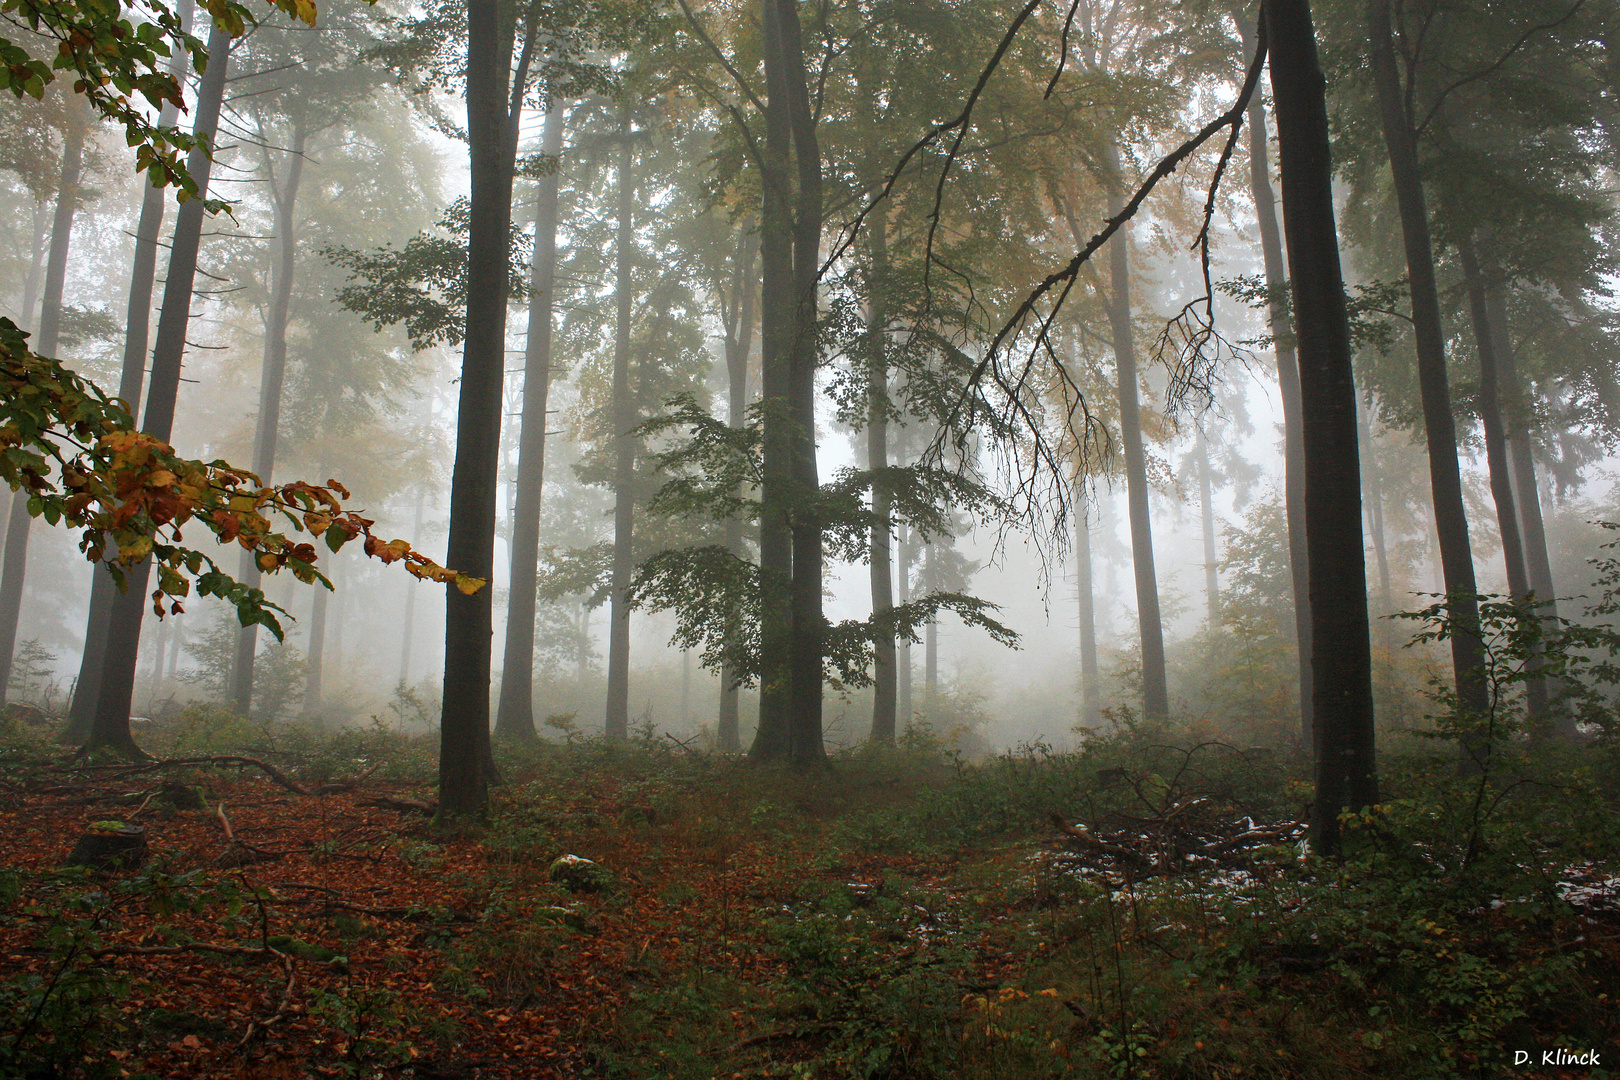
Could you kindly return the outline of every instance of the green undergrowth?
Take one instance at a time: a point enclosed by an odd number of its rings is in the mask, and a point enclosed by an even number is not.
[[[917,731],[899,748],[846,753],[801,774],[640,738],[621,745],[586,738],[496,749],[502,775],[487,823],[454,837],[402,820],[397,836],[373,849],[431,874],[454,845],[477,844],[483,857],[457,911],[424,910],[411,918],[413,939],[431,953],[432,1001],[401,992],[312,990],[302,1007],[346,1047],[349,1075],[405,1076],[399,1040],[410,1037],[422,1054],[450,1053],[473,1016],[553,1016],[578,1075],[623,1078],[803,1077],[890,1080],[930,1077],[1291,1078],[1552,1076],[1513,1064],[1515,1052],[1598,1051],[1606,1064],[1619,1054],[1620,911],[1571,903],[1571,884],[1612,878],[1620,866],[1620,827],[1607,743],[1542,748],[1510,737],[1482,777],[1459,774],[1453,739],[1415,739],[1383,760],[1383,803],[1346,817],[1346,857],[1329,863],[1296,842],[1310,789],[1302,762],[1123,715],[1071,752],[1040,745],[968,762]],[[157,870],[108,884],[80,874],[27,879],[0,874],[0,908],[47,886],[57,928],[39,938],[71,978],[8,984],[0,995],[0,1061],[34,1059],[137,1023],[117,1007],[131,987],[80,961],[119,905],[146,904],[176,887]],[[278,756],[306,782],[365,773],[429,794],[431,747],[378,726],[329,736],[309,730],[215,732],[208,750]],[[1123,845],[1256,831],[1271,837],[1237,860],[1201,861],[1171,843],[1155,867],[1100,858],[1058,833],[1052,816]],[[343,955],[387,931],[363,913],[286,929]],[[551,879],[552,862],[567,853],[598,861],[603,875],[582,893]],[[255,910],[200,879],[188,902],[251,923]],[[203,748],[195,728],[180,729],[170,750]],[[206,787],[210,770],[197,768],[186,781]]]

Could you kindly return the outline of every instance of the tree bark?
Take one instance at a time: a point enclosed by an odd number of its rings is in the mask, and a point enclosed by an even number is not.
[[[897,643],[897,721],[901,733],[911,724],[914,713],[913,690],[912,639],[908,636],[900,638]],[[913,542],[913,534],[909,525],[903,525],[900,533],[898,547],[897,590],[896,597],[900,605],[907,605],[911,598],[910,576],[911,568],[915,560],[915,546]]]
[[[886,223],[881,213],[872,218],[868,239],[871,259],[868,298],[867,468],[872,472],[872,503],[873,523],[869,532],[870,557],[868,566],[873,621],[889,618],[894,607],[892,558],[892,495],[888,483],[877,475],[888,467],[888,426],[890,405],[888,379],[885,294],[888,284],[888,260]],[[878,633],[874,641],[874,687],[871,742],[887,745],[895,744],[897,715],[896,650],[893,632]]]
[[[821,158],[796,0],[778,0],[781,23],[781,56],[784,62],[797,185],[792,225],[794,313],[791,355],[791,401],[794,424],[793,483],[800,504],[794,511],[792,533],[791,759],[797,768],[824,761],[823,712],[824,615],[823,610],[823,522],[820,515],[815,412],[815,377],[819,359],[817,300],[823,208]]]
[[[398,681],[399,685],[411,685],[411,672],[416,602],[419,584],[414,578],[406,582],[407,593],[402,622],[401,658]],[[419,491],[413,518],[412,537],[421,536],[426,496],[425,491]],[[322,614],[324,621],[324,607]]]
[[[791,206],[792,123],[789,108],[781,6],[777,0],[761,0],[762,47],[767,93],[764,136],[760,154],[761,190],[761,367],[763,430],[760,538],[761,652],[759,719],[749,756],[762,761],[780,761],[792,756],[793,545],[792,522],[795,442],[791,430],[795,420],[792,404],[795,328],[798,310],[794,268],[794,225]]]
[[[728,425],[735,430],[745,426],[748,398],[748,361],[756,313],[757,281],[755,277],[755,261],[758,251],[758,238],[746,224],[738,234],[731,293],[725,316],[725,352],[728,381]],[[740,689],[730,664],[723,664],[720,673],[720,693],[717,724],[717,746],[722,753],[737,753],[740,749]],[[746,558],[743,521],[731,516],[724,524],[727,549],[740,560]]]
[[[313,589],[306,661],[306,687],[301,709],[305,716],[318,716],[323,706],[324,661],[329,594],[326,589],[318,586]]]
[[[1378,802],[1365,568],[1361,522],[1354,383],[1347,313],[1333,210],[1332,170],[1325,88],[1308,0],[1263,0],[1278,132],[1285,232],[1300,374],[1304,448],[1306,527],[1310,576],[1316,731],[1316,792],[1311,808],[1311,837],[1318,851],[1332,855],[1340,850],[1339,814]]]
[[[446,562],[460,571],[492,582],[504,370],[505,323],[509,283],[508,253],[514,150],[512,117],[507,105],[514,26],[510,9],[485,0],[468,0],[467,125],[471,174],[467,277],[467,307]],[[456,588],[447,589],[445,655],[439,775],[439,817],[445,821],[483,816],[488,804],[493,588],[488,585],[469,595]]]
[[[1298,662],[1302,736],[1306,745],[1312,745],[1314,700],[1308,554],[1305,532],[1304,477],[1305,472],[1300,379],[1295,337],[1285,299],[1288,283],[1282,240],[1277,223],[1276,201],[1270,179],[1266,110],[1261,94],[1255,93],[1248,108],[1249,132],[1250,190],[1256,209],[1268,296],[1269,321],[1278,373],[1279,394],[1284,420],[1285,511],[1288,528],[1290,571],[1294,601],[1294,624]],[[1253,53],[1253,24],[1238,11],[1236,17],[1246,51]]]
[[[545,434],[548,412],[559,208],[558,168],[537,181],[535,199],[535,237],[531,266],[522,410],[520,420],[517,474],[511,542],[510,587],[500,695],[494,731],[495,738],[534,741],[538,737],[534,722],[533,677],[539,536],[544,472]],[[561,152],[566,116],[560,104],[554,101],[546,117],[540,152],[555,161]]]
[[[203,200],[213,162],[199,149],[188,156],[187,167],[199,186],[199,196],[182,203],[177,211],[151,365],[150,383],[142,425],[143,432],[167,442],[172,434],[204,218]],[[128,757],[142,755],[130,734],[129,723],[142,621],[148,605],[149,558],[129,570],[127,590],[113,600],[102,677],[88,743]],[[210,32],[207,49],[210,62],[200,81],[196,99],[194,130],[211,138],[218,126],[233,39],[216,22]]]
[[[615,500],[605,730],[608,739],[624,740],[628,736],[630,609],[628,592],[635,566],[633,548],[636,440],[632,433],[637,421],[630,383],[630,340],[633,285],[632,276],[632,255],[634,240],[634,184],[630,118],[627,105],[621,115],[620,132],[622,141],[618,182],[618,216],[616,246],[616,321],[610,414],[615,458]]]
[[[938,627],[937,618],[932,618],[925,624],[924,643],[924,688],[926,707],[931,720],[937,710],[938,674]],[[930,590],[938,588],[934,570],[936,540],[931,540],[924,545],[923,554],[924,563],[923,576]]]
[[[293,129],[287,173],[282,183],[278,185],[266,150],[266,167],[269,173],[274,222],[276,263],[273,274],[270,303],[266,318],[259,401],[252,468],[265,486],[271,482],[278,442],[282,392],[285,379],[288,327],[296,257],[295,212],[308,137],[304,124],[300,120]],[[238,634],[230,684],[230,698],[240,716],[250,716],[258,625],[243,627]],[[260,586],[261,573],[253,552],[244,550],[239,561],[238,580],[254,589]]]
[[[40,356],[55,357],[58,347],[66,269],[74,217],[78,204],[84,133],[72,117],[64,134],[64,147],[42,298],[38,333],[33,347]],[[29,493],[20,489],[13,495],[7,529],[3,568],[0,572],[0,705],[6,702],[20,619],[32,518],[27,509]]]
[[[1079,626],[1081,725],[1088,728],[1097,728],[1101,722],[1101,689],[1096,636],[1090,529],[1082,485],[1076,484],[1075,538],[1076,574]]]
[[[1218,624],[1220,613],[1220,598],[1211,469],[1206,438],[1201,426],[1196,429],[1195,438],[1200,499],[1206,598],[1206,618],[1211,631]]]
[[[145,378],[154,285],[159,242],[168,200],[167,190],[148,184],[144,185],[142,205],[134,237],[134,250],[126,310],[126,333],[122,358],[119,394],[133,418],[139,416]],[[84,649],[62,741],[77,746],[89,737],[104,667],[108,631],[117,588],[109,572],[97,566],[93,571]],[[172,54],[167,72],[178,80],[185,72],[186,52],[177,48]],[[159,127],[173,127],[178,117],[178,108],[170,101],[160,108]],[[182,0],[175,8],[183,26],[190,30],[193,6],[190,0]],[[161,667],[161,654],[154,666],[153,690],[155,694]]]
[[[1357,398],[1358,439],[1364,475],[1364,488],[1368,505],[1367,515],[1376,565],[1380,615],[1389,615],[1393,606],[1383,504],[1383,489],[1382,476],[1376,460],[1371,428],[1371,408],[1359,392]],[[1387,618],[1378,624],[1384,628],[1380,633],[1381,644],[1390,645]]]
[[[1142,665],[1144,716],[1157,719],[1168,718],[1169,710],[1162,624],[1153,551],[1150,503],[1140,417],[1138,378],[1131,313],[1128,226],[1122,226],[1108,245],[1110,260],[1110,294],[1108,308],[1117,371],[1121,442],[1126,474]],[[1107,147],[1105,164],[1111,186],[1109,215],[1116,216],[1124,211],[1118,148],[1112,144]]]
[[[1464,236],[1458,250],[1464,271],[1480,369],[1478,408],[1484,433],[1490,485],[1495,506],[1510,597],[1517,603],[1529,605],[1533,600],[1514,490],[1501,409],[1500,369],[1487,296],[1487,285],[1472,236]],[[1531,731],[1545,733],[1549,709],[1549,688],[1545,679],[1536,678],[1525,682],[1527,722]],[[1535,648],[1529,665],[1540,668],[1540,648]]]
[[[1465,715],[1478,720],[1486,716],[1489,708],[1480,635],[1476,584],[1464,505],[1429,224],[1412,123],[1407,111],[1396,61],[1389,0],[1368,0],[1367,10],[1371,45],[1371,64],[1379,98],[1381,120],[1401,222],[1411,299],[1414,336],[1435,517],[1448,605],[1453,626],[1450,639],[1458,702]],[[1488,740],[1464,739],[1462,764],[1466,770],[1481,770],[1490,751]]]

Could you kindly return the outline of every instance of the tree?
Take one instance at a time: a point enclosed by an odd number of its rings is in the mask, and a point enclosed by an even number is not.
[[[1277,127],[1288,265],[1301,384],[1307,548],[1310,577],[1316,741],[1316,788],[1311,810],[1312,840],[1320,851],[1333,854],[1341,844],[1339,814],[1377,803],[1377,785],[1365,566],[1362,543],[1355,390],[1348,321],[1333,208],[1332,169],[1325,90],[1309,0],[1263,0],[1261,39],[1268,48]]]
[[[138,415],[144,386],[158,248],[167,202],[163,188],[149,183],[144,190],[135,236],[135,251],[130,273],[121,372],[118,395],[133,415]],[[116,589],[110,574],[93,573],[81,663],[61,741],[79,746],[88,738],[99,694]],[[166,100],[157,119],[159,129],[172,128],[179,114],[175,100]],[[167,73],[178,82],[184,72],[186,52],[177,49],[173,51]],[[175,11],[182,31],[189,31],[193,5],[187,0],[182,0]]]
[[[617,201],[615,250],[615,313],[612,388],[609,406],[614,462],[614,521],[605,733],[609,739],[623,740],[628,737],[630,589],[635,564],[634,541],[635,470],[637,421],[630,383],[631,355],[632,260],[635,198],[634,152],[629,104],[621,105],[619,128],[620,149],[617,176]]]
[[[555,302],[560,158],[567,114],[562,103],[553,100],[547,110],[540,151],[548,171],[537,180],[535,188],[535,233],[529,287],[522,410],[520,420],[517,488],[513,506],[509,600],[500,697],[495,722],[495,737],[527,741],[536,738],[533,713],[533,671],[542,484],[544,475],[547,408],[552,370],[552,323]]]
[[[71,117],[63,133],[63,153],[43,293],[38,337],[40,350],[50,356],[56,353],[61,329],[64,285],[73,222],[80,198],[80,176],[86,131],[83,118]],[[28,493],[14,493],[7,528],[3,570],[0,574],[0,705],[4,702],[19,624],[31,522]]]
[[[1380,115],[1401,222],[1412,309],[1412,317],[1435,517],[1446,589],[1455,628],[1450,640],[1459,705],[1471,716],[1486,716],[1489,706],[1478,620],[1477,590],[1458,460],[1455,421],[1452,411],[1432,243],[1409,96],[1404,93],[1395,57],[1389,0],[1368,0],[1367,16],[1371,46],[1371,64],[1378,95]],[[1465,767],[1483,768],[1482,757],[1490,748],[1467,741]]]

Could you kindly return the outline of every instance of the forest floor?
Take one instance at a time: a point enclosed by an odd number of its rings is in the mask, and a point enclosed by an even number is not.
[[[273,772],[192,752],[163,767],[76,763],[36,742],[10,749],[0,774],[0,1076],[173,1077],[1056,1077],[1603,1076],[1620,1057],[1620,924],[1609,838],[1579,856],[1565,848],[1536,882],[1436,870],[1425,885],[1426,842],[1396,836],[1368,857],[1330,866],[1300,856],[1298,823],[1283,811],[1298,787],[1268,755],[1161,746],[1072,755],[1031,752],[974,766],[923,753],[847,757],[812,775],[790,775],[646,740],[642,747],[550,746],[507,757],[488,825],[445,835],[418,808],[432,799],[425,746],[394,739],[385,762],[380,743],[255,754]],[[81,837],[137,836],[147,848],[140,868],[61,869]]]

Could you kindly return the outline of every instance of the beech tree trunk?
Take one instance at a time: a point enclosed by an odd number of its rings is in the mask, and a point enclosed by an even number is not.
[[[931,720],[937,708],[936,696],[938,691],[938,629],[937,618],[932,618],[925,624],[924,643],[924,684],[925,700],[928,714]],[[923,577],[930,591],[938,588],[934,567],[936,541],[931,540],[923,547],[924,564]]]
[[[757,281],[755,277],[755,260],[758,250],[758,238],[746,224],[738,234],[733,270],[732,286],[724,315],[726,360],[728,381],[728,425],[737,430],[745,425],[748,399],[748,361],[756,313]],[[722,753],[737,753],[740,749],[740,689],[731,665],[723,664],[720,673],[720,691],[717,726],[717,746]],[[728,549],[739,559],[746,558],[743,521],[733,516],[725,522],[725,541]]]
[[[632,433],[638,421],[630,384],[630,338],[633,289],[632,272],[634,197],[633,154],[630,117],[627,106],[621,116],[620,132],[622,141],[618,182],[618,221],[616,245],[616,319],[611,410],[615,456],[615,502],[605,732],[610,740],[628,738],[630,606],[627,593],[634,573],[634,476],[636,441]]]
[[[509,601],[502,668],[502,680],[494,733],[496,738],[534,742],[533,677],[540,521],[544,473],[545,429],[548,416],[559,203],[559,170],[555,169],[536,183],[534,248],[532,256],[516,486],[513,515]],[[546,118],[541,141],[541,154],[554,160],[560,155],[566,116],[559,102],[553,102]]]
[[[414,634],[415,612],[419,583],[413,579],[406,583],[407,592],[403,620],[399,677],[399,685],[410,685]],[[419,491],[413,518],[412,537],[421,536],[426,495],[425,491]],[[324,605],[321,615],[324,623]]]
[[[286,177],[278,185],[267,153],[266,164],[270,178],[276,262],[273,273],[270,305],[266,316],[259,402],[252,467],[263,485],[271,482],[278,442],[281,403],[286,367],[288,326],[296,257],[295,212],[308,136],[302,120],[293,129]],[[244,718],[251,713],[254,668],[258,625],[243,627],[238,634],[229,690],[234,707]],[[260,587],[261,571],[252,552],[244,550],[239,560],[238,580],[254,588]]]
[[[892,495],[887,482],[876,475],[888,467],[889,386],[888,381],[885,292],[888,286],[888,260],[886,222],[881,214],[874,216],[868,229],[871,264],[868,292],[867,466],[873,472],[872,497],[873,524],[869,532],[869,577],[873,620],[883,619],[893,611],[892,520]],[[893,632],[880,633],[874,643],[874,676],[871,742],[894,745],[897,716],[896,650]]]
[[[327,617],[329,598],[328,591],[322,588],[315,588],[311,606],[308,643],[306,655],[306,687],[302,704],[302,711],[305,716],[319,716],[323,706],[323,683]]]
[[[146,184],[134,239],[134,250],[126,309],[126,333],[122,358],[119,394],[133,418],[139,416],[145,376],[158,248],[169,195],[166,189]],[[103,672],[108,633],[116,587],[110,573],[99,567],[93,569],[83,652],[62,742],[81,745],[89,736]],[[171,54],[168,73],[178,79],[185,73],[186,51],[177,49]],[[166,101],[159,112],[159,127],[173,127],[179,115],[175,104]],[[182,0],[175,8],[183,27],[190,30],[193,6],[190,0]],[[162,645],[155,663],[151,693],[155,693],[162,670]]]
[[[749,756],[762,761],[782,761],[792,755],[794,537],[792,527],[795,440],[791,431],[796,418],[793,407],[795,327],[798,311],[795,277],[791,171],[793,128],[789,110],[788,75],[783,43],[784,31],[780,0],[761,0],[761,38],[767,93],[760,161],[762,183],[760,241],[761,265],[761,374],[764,419],[760,525],[761,653],[759,720]]]
[[[1285,300],[1287,272],[1270,175],[1266,112],[1262,94],[1255,93],[1248,107],[1251,196],[1255,204],[1268,294],[1269,321],[1278,373],[1279,394],[1284,420],[1285,510],[1288,528],[1290,572],[1294,602],[1294,622],[1298,664],[1302,738],[1308,747],[1314,740],[1314,702],[1308,554],[1305,533],[1304,476],[1304,445],[1300,380],[1294,332]],[[1253,24],[1239,10],[1236,18],[1247,52],[1253,52]]]
[[[1083,727],[1094,728],[1101,724],[1101,688],[1097,649],[1090,527],[1085,507],[1083,486],[1076,484],[1075,540],[1077,597],[1078,601],[1081,696],[1081,723]]]
[[[825,622],[823,611],[823,528],[817,501],[820,489],[816,447],[815,378],[819,360],[817,299],[823,207],[822,165],[796,0],[778,0],[781,23],[781,56],[784,63],[797,185],[792,224],[794,315],[791,355],[791,399],[794,424],[793,483],[801,502],[793,516],[791,761],[802,768],[824,760],[823,711],[823,667]]]
[[[914,714],[913,687],[914,674],[911,655],[912,641],[909,636],[902,636],[897,643],[897,704],[898,724],[901,732],[910,725]],[[897,570],[897,600],[900,605],[908,604],[911,598],[910,578],[911,568],[915,560],[915,546],[910,525],[904,525],[901,530],[898,544],[899,564]]]
[[[180,204],[171,243],[142,426],[144,432],[166,442],[171,439],[204,218],[202,196]],[[142,622],[147,607],[151,560],[147,558],[128,572],[128,590],[113,599],[103,671],[88,743],[124,756],[142,756],[130,733],[129,724]],[[194,132],[212,137],[218,125],[233,39],[215,22],[206,45],[210,61],[200,81],[194,107]],[[212,162],[200,149],[188,156],[187,167],[199,186],[199,196],[206,193]]]
[[[55,357],[58,346],[66,268],[74,217],[78,204],[84,133],[72,117],[64,134],[64,147],[43,292],[38,332],[33,348],[40,356]],[[29,493],[20,489],[12,496],[0,582],[0,706],[6,702],[20,619],[32,518],[27,509]]]
[[[1220,600],[1215,521],[1213,502],[1212,480],[1207,443],[1202,427],[1197,427],[1196,432],[1197,471],[1199,480],[1206,597],[1206,615],[1208,626],[1212,629],[1218,624],[1220,613]]]
[[[492,582],[504,375],[505,320],[509,285],[508,250],[515,137],[507,101],[515,27],[509,8],[480,0],[468,0],[467,124],[470,164],[470,191],[467,324],[464,340],[446,565]],[[445,655],[439,774],[439,816],[448,820],[483,816],[488,804],[493,587],[488,585],[469,595],[456,588],[447,589]]]
[[[1168,718],[1169,712],[1163,632],[1153,550],[1150,502],[1140,421],[1138,378],[1131,314],[1128,226],[1122,226],[1109,243],[1110,278],[1109,317],[1117,371],[1121,442],[1126,474],[1142,665],[1144,716],[1157,719]],[[1105,164],[1111,183],[1110,216],[1118,216],[1124,210],[1118,149],[1110,143]]]
[[[1453,628],[1450,639],[1458,702],[1466,715],[1477,720],[1486,717],[1489,707],[1480,636],[1476,583],[1463,498],[1429,225],[1412,121],[1408,114],[1396,61],[1389,0],[1368,0],[1367,10],[1371,45],[1371,64],[1379,98],[1381,119],[1401,221],[1412,307],[1413,326],[1435,516],[1442,568]],[[1490,750],[1488,740],[1478,737],[1464,741],[1462,765],[1467,770],[1483,769]]]
[[[1487,286],[1473,238],[1465,235],[1458,248],[1464,272],[1480,368],[1478,407],[1485,439],[1489,477],[1505,565],[1509,593],[1516,602],[1528,604],[1533,600],[1526,561],[1501,410],[1500,369],[1487,298]],[[1538,678],[1526,681],[1526,719],[1532,731],[1544,730],[1548,720],[1549,696],[1547,681]]]
[[[1333,209],[1332,169],[1325,87],[1308,0],[1263,0],[1277,123],[1285,230],[1301,384],[1306,516],[1312,622],[1316,740],[1316,793],[1311,808],[1311,837],[1318,851],[1332,855],[1340,850],[1339,814],[1378,802],[1366,584],[1361,519],[1354,383],[1348,321]]]
[[[1376,563],[1380,615],[1389,615],[1393,606],[1384,516],[1382,475],[1376,461],[1371,428],[1371,408],[1359,392],[1357,398],[1358,441],[1362,460],[1364,480],[1363,486],[1368,508],[1367,516]],[[1378,622],[1381,644],[1392,645],[1388,619]]]

